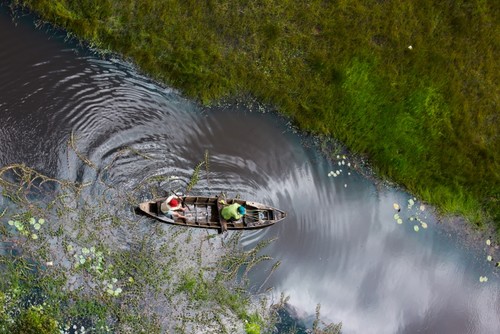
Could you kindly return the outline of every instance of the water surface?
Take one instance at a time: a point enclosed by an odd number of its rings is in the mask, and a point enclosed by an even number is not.
[[[201,181],[192,193],[214,195],[221,191],[273,205],[288,212],[287,220],[268,229],[245,233],[242,243],[247,248],[264,239],[277,238],[265,251],[282,265],[268,278],[273,262],[262,265],[252,276],[251,288],[257,293],[271,286],[276,296],[282,291],[290,296],[290,303],[304,319],[311,319],[317,304],[321,303],[321,313],[326,320],[343,322],[344,333],[497,333],[500,326],[500,289],[499,270],[486,260],[486,246],[468,247],[436,223],[430,207],[420,208],[420,201],[408,209],[410,195],[400,190],[378,186],[355,171],[348,156],[327,161],[311,143],[310,139],[291,129],[286,120],[274,114],[258,112],[237,105],[206,109],[184,98],[173,89],[159,85],[136,71],[133,66],[111,56],[102,58],[68,40],[58,32],[34,29],[32,17],[20,18],[14,23],[3,8],[0,19],[0,164],[23,163],[52,176],[77,181],[96,179],[96,172],[71,153],[67,143],[73,134],[78,152],[89,158],[106,181],[125,191],[133,191],[136,185],[152,175],[175,175],[186,181],[207,150],[210,156],[210,174]],[[393,203],[400,203],[403,224],[397,224]],[[120,153],[132,149],[153,159]],[[410,217],[418,217],[429,226],[425,229]],[[479,276],[488,276],[488,283],[479,283]],[[332,177],[331,171],[339,171],[340,176]]]

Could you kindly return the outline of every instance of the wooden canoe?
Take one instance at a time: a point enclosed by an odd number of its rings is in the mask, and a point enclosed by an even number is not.
[[[217,229],[221,233],[227,230],[243,230],[264,228],[272,225],[282,220],[286,217],[286,213],[278,209],[256,202],[237,199],[225,199],[221,196],[208,197],[200,196],[185,196],[180,198],[182,199],[182,206],[188,209],[182,213],[187,219],[172,218],[168,217],[161,212],[160,205],[167,198],[159,198],[144,202],[139,204],[138,209],[139,212],[166,223],[184,226],[213,229]],[[234,221],[227,221],[221,217],[220,212],[225,205],[220,200],[224,200],[226,204],[238,203],[244,206],[247,212],[241,219]]]

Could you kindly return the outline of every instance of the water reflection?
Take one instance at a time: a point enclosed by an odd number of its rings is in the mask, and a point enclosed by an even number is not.
[[[288,212],[287,220],[268,229],[245,234],[243,244],[248,247],[265,238],[278,238],[265,252],[282,262],[280,268],[266,282],[272,263],[264,264],[252,275],[254,290],[273,286],[277,295],[281,290],[291,296],[290,301],[306,319],[313,314],[317,303],[321,303],[321,312],[329,321],[343,321],[344,333],[494,333],[500,326],[500,284],[497,271],[487,261],[483,249],[467,249],[438,226],[430,210],[419,213],[430,228],[414,232],[417,222],[408,220],[415,212],[407,209],[408,194],[392,189],[379,189],[347,166],[326,160],[299,135],[290,130],[283,119],[275,115],[250,112],[245,106],[204,109],[181,97],[172,89],[159,86],[117,59],[100,59],[89,52],[64,43],[63,39],[34,29],[26,22],[15,27],[3,11],[0,17],[0,43],[6,47],[0,49],[0,146],[0,161],[2,165],[21,162],[54,176],[80,181],[96,180],[98,173],[107,182],[126,191],[131,191],[146,178],[155,175],[175,175],[187,180],[207,149],[211,158],[210,175],[194,189],[192,193],[214,194],[223,191],[273,205]],[[88,168],[67,146],[73,133],[76,150],[95,164],[96,169]],[[403,209],[400,214],[405,223],[399,225],[395,222],[393,203],[399,203]],[[480,274],[490,277],[487,283],[479,283]],[[341,169],[339,177],[327,176],[330,172]]]

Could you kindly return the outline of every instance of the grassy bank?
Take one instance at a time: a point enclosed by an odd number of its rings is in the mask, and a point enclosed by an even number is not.
[[[208,103],[224,97],[251,94],[261,101],[275,105],[305,130],[338,138],[354,151],[366,154],[380,173],[405,186],[408,190],[449,213],[461,214],[477,225],[492,221],[500,232],[499,194],[500,190],[498,121],[499,87],[499,24],[500,2],[484,0],[379,1],[359,0],[330,2],[281,0],[235,1],[140,0],[124,2],[117,0],[13,0],[13,4],[22,5],[39,14],[42,19],[61,27],[101,49],[115,51],[130,59],[151,76],[183,90],[187,95]]]

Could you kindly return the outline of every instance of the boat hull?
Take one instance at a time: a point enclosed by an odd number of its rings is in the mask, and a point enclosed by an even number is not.
[[[160,210],[160,204],[167,198],[159,198],[144,202],[139,204],[138,209],[139,212],[165,223],[183,226],[210,229],[215,229],[221,232],[228,230],[248,230],[264,228],[273,225],[286,217],[286,213],[278,209],[256,202],[237,199],[224,199],[220,196],[209,197],[203,196],[182,196],[182,205],[187,209],[182,213],[187,219],[181,219],[177,218],[173,219],[166,216]],[[239,220],[231,221],[227,221],[221,217],[220,212],[225,204],[231,204],[238,203],[246,208],[247,214]]]

